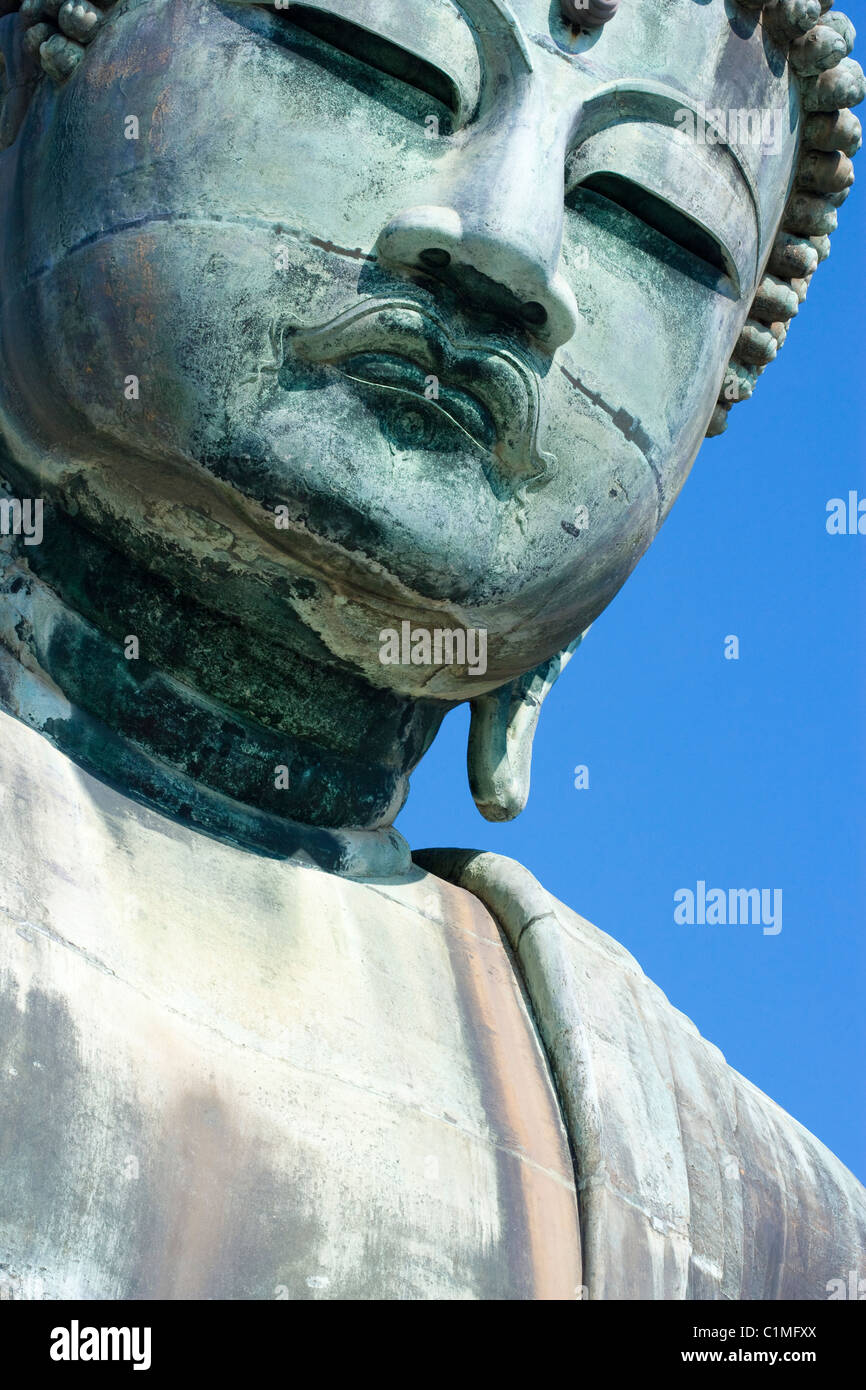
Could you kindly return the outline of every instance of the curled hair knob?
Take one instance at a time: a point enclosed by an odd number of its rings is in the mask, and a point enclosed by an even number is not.
[[[617,11],[620,0],[560,0],[563,17],[567,22],[585,29],[599,28],[613,18]]]

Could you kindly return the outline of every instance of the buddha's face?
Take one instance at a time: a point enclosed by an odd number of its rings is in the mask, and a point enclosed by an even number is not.
[[[13,141],[0,157],[3,424],[12,454],[107,534],[219,600],[215,576],[270,616],[284,603],[338,658],[399,689],[460,698],[503,683],[567,644],[610,600],[651,541],[694,461],[782,211],[796,151],[796,104],[784,66],[753,22],[724,0],[627,0],[604,30],[579,38],[561,19],[559,0],[325,0],[279,12],[271,6],[201,0],[121,0],[72,77],[58,87],[42,77]],[[380,631],[406,618],[419,625],[487,629],[486,677],[379,663]],[[701,107],[758,114],[726,145],[684,115]],[[17,18],[2,20],[8,48]]]

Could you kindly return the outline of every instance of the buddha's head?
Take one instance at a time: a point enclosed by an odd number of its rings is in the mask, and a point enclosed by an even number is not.
[[[534,670],[542,681],[616,593],[654,537],[702,446],[779,350],[846,197],[860,128],[847,109],[864,96],[850,22],[810,0],[490,0],[316,0],[280,5],[218,0],[120,0],[114,4],[0,0],[6,90],[0,134],[0,420],[11,472],[108,541],[210,604],[250,622],[310,634],[331,663],[399,696],[497,702],[508,718]],[[485,668],[382,661],[382,631],[469,629],[486,632]]]

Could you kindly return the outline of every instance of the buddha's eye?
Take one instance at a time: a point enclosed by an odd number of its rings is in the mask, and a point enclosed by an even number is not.
[[[286,25],[302,29],[323,43],[358,62],[398,80],[439,102],[456,116],[460,109],[460,94],[450,77],[432,64],[387,39],[364,28],[341,16],[330,15],[317,8],[294,2],[287,12],[276,12]]]
[[[693,258],[715,279],[722,274],[737,283],[737,273],[719,241],[706,229],[682,211],[633,181],[617,174],[597,171],[589,176],[567,194],[566,204],[574,208],[581,207],[581,193],[594,193],[632,216],[666,240],[672,252],[675,248]],[[667,260],[665,246],[654,239],[654,248]]]

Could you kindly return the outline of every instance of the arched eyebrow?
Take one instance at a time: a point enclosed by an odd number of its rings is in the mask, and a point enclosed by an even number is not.
[[[462,13],[471,28],[483,39],[488,35],[496,41],[502,41],[514,52],[527,72],[534,72],[534,63],[530,46],[521,24],[508,0],[424,0],[429,14],[435,17],[437,5],[443,13],[446,8],[456,15]],[[401,18],[407,37],[412,25],[406,26],[406,0],[357,0],[297,0],[323,12],[338,15],[374,33],[386,32],[390,20]],[[267,7],[277,9],[290,17],[292,0],[278,5],[271,0]],[[260,5],[263,0],[234,0],[237,4]]]
[[[480,34],[488,33],[497,38],[503,38],[509,42],[521,59],[527,71],[531,73],[535,69],[530,47],[522,27],[508,0],[460,0],[461,7]]]

